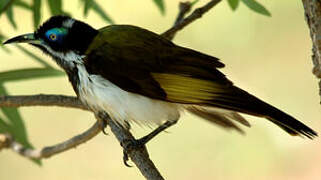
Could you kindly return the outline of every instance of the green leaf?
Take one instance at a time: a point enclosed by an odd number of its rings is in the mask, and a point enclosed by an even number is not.
[[[33,148],[33,147],[29,141],[28,138],[27,132],[22,118],[17,108],[15,108],[9,107],[11,108],[5,107],[1,107],[1,110],[7,118],[10,123],[10,126],[1,119],[0,120],[1,121],[0,126],[0,130],[3,130],[12,135],[17,142],[21,143],[24,147],[29,148]],[[0,86],[0,95],[8,95],[8,93],[2,83]],[[41,161],[37,160],[34,160],[32,161],[39,165],[41,164]]]
[[[9,21],[14,28],[15,29],[17,29],[17,26],[14,19],[13,6],[12,6],[8,7],[8,9],[6,10],[6,14]]]
[[[89,10],[92,5],[92,0],[82,0],[84,4],[84,16],[87,17]]]
[[[101,7],[99,4],[98,4],[93,0],[81,0],[84,5],[84,16],[86,17],[91,9],[95,11],[99,16],[100,14],[100,17],[108,23],[113,24],[114,24],[114,22]]]
[[[52,66],[51,66],[45,61],[36,55],[29,51],[23,47],[17,44],[16,47],[24,53],[30,57],[34,60],[43,65],[47,68],[52,68]]]
[[[0,14],[1,14],[7,10],[7,8],[9,8],[12,4],[13,0],[0,0]]]
[[[163,0],[153,0],[156,5],[162,14],[165,14],[165,6]]]
[[[242,1],[247,7],[260,14],[268,16],[271,16],[271,13],[262,5],[254,0],[242,0]]]
[[[11,131],[12,129],[4,119],[0,117],[0,133],[7,133]]]
[[[233,11],[236,10],[239,4],[239,0],[228,0],[228,3],[231,8]]]
[[[57,76],[63,76],[66,74],[61,71],[50,68],[27,68],[25,69],[21,69],[8,71],[0,72],[0,83],[11,81],[15,81],[26,80],[30,79],[41,78]]]
[[[16,129],[14,131],[10,128],[9,130],[13,132],[9,132],[11,135],[15,134],[14,137],[21,143],[30,147],[30,143],[27,142],[27,136],[25,127],[22,119],[17,109],[18,108],[15,108],[1,107],[1,110],[5,115],[9,121],[11,126],[12,126]],[[8,94],[4,86],[2,84],[0,87],[0,95],[8,95]]]
[[[41,0],[33,0],[33,6],[32,4],[33,12],[33,16],[34,28],[37,29],[38,25],[39,27],[41,16],[41,10],[40,12],[41,6]]]
[[[27,10],[32,10],[32,7],[28,4],[25,2],[21,0],[15,0],[14,3],[15,6],[20,7]]]
[[[195,0],[190,3],[191,7],[192,7],[199,2],[199,0]]]
[[[56,15],[63,14],[62,7],[62,1],[60,0],[48,0],[48,4],[50,9],[51,15]]]
[[[93,0],[91,4],[92,8],[97,14],[101,16],[101,18],[105,20],[107,23],[114,24],[114,22],[104,11],[101,7],[102,6],[100,6]]]

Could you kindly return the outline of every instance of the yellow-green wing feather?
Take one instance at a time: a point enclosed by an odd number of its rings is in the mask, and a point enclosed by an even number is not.
[[[161,88],[164,89],[167,95],[167,99],[172,102],[186,103],[191,104],[205,104],[209,102],[219,94],[224,92],[221,85],[218,84],[213,81],[205,80],[187,76],[177,74],[159,73],[152,73],[153,78],[159,83]]]

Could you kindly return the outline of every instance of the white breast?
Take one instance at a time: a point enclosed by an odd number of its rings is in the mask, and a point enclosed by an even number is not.
[[[180,112],[180,106],[176,104],[158,100],[153,99],[140,95],[133,93],[128,92],[123,90],[114,84],[98,75],[89,75],[84,66],[82,65],[77,65],[78,70],[79,82],[78,89],[80,98],[83,102],[89,105],[93,110],[97,111],[104,110],[110,115],[112,119],[125,127],[126,125],[125,121],[129,122],[132,121],[142,125],[146,125],[149,126],[155,124],[159,125],[168,120],[178,120]]]

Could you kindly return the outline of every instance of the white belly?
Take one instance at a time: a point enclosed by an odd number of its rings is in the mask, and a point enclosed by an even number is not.
[[[112,119],[125,127],[126,125],[125,121],[130,122],[135,122],[138,124],[150,126],[155,124],[159,125],[168,120],[171,121],[178,120],[180,115],[180,105],[163,101],[153,99],[140,95],[133,93],[128,92],[121,89],[109,81],[105,79],[98,75],[89,75],[84,66],[82,65],[77,65],[78,69],[78,74],[80,82],[78,88],[79,92],[79,96],[82,101],[87,104],[95,111],[100,111],[102,110],[106,112],[110,115]]]

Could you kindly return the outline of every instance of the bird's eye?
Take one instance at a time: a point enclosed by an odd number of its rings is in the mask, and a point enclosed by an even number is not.
[[[49,37],[52,41],[55,41],[57,38],[56,34],[50,34]]]
[[[48,40],[54,43],[62,43],[65,38],[67,34],[67,30],[63,28],[54,28],[49,30],[45,33],[45,35],[47,40]]]

